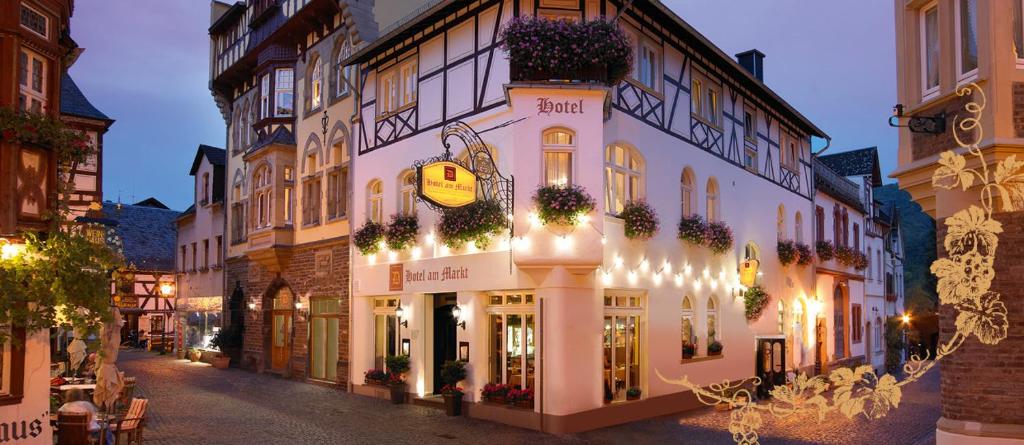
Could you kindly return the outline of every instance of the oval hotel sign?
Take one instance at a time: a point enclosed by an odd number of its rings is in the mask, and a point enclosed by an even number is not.
[[[419,168],[419,178],[418,185],[420,197],[438,206],[450,208],[461,207],[475,202],[477,197],[477,179],[475,174],[466,168],[456,163],[448,161],[439,161],[424,165]]]

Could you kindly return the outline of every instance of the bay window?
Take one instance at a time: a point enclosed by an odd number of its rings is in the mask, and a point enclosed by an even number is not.
[[[535,372],[535,333],[536,321],[534,305],[534,297],[532,293],[515,292],[513,293],[490,295],[487,310],[488,314],[489,356],[488,364],[489,382],[506,384],[519,389],[534,387],[536,379]]]
[[[266,118],[270,116],[269,112],[270,96],[270,74],[266,74],[261,77],[260,84],[260,118]]]
[[[573,183],[573,157],[575,149],[575,134],[569,130],[560,128],[546,130],[542,135],[543,148],[543,177],[544,185],[568,185]]]
[[[274,99],[275,103],[275,116],[280,117],[287,117],[293,115],[293,104],[294,72],[292,68],[277,68],[275,72],[274,88],[275,94]]]
[[[611,145],[606,149],[605,164],[605,183],[606,211],[611,214],[618,214],[623,211],[625,204],[642,198],[642,182],[643,160],[639,153],[635,148],[619,145]]]
[[[642,345],[641,341],[643,305],[642,296],[625,294],[612,294],[606,293],[604,297],[603,346],[603,381],[605,401],[610,402],[624,400],[628,389],[642,386],[641,373],[641,363]]]
[[[269,167],[265,165],[258,168],[253,176],[252,185],[253,194],[252,201],[254,207],[253,224],[254,229],[269,227],[271,224],[271,188],[272,180]]]

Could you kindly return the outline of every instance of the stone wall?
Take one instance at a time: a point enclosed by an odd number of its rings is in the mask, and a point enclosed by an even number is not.
[[[1024,424],[1024,410],[1020,409],[1024,394],[1024,300],[1021,289],[1021,278],[1024,272],[1024,211],[993,215],[1003,226],[994,263],[996,274],[990,290],[1001,294],[1001,300],[1007,308],[1009,326],[1008,337],[996,345],[983,345],[973,336],[967,339],[959,349],[940,363],[942,416],[949,420],[1002,424]],[[944,304],[940,309],[940,344],[947,342],[955,332],[955,309]],[[943,243],[947,227],[940,223],[937,227],[939,257],[946,255]]]
[[[915,161],[929,157],[954,148],[958,146],[953,135],[953,116],[958,114],[965,115],[964,106],[973,98],[973,94],[961,97],[954,95],[949,99],[924,109],[916,111],[914,115],[931,116],[945,112],[946,131],[939,134],[912,133],[912,156]],[[972,140],[970,134],[958,130],[963,140]],[[906,118],[901,123],[906,125]]]

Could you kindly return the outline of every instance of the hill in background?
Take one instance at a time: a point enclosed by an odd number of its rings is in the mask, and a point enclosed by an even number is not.
[[[895,202],[900,214],[900,227],[903,237],[903,246],[905,255],[904,266],[905,306],[908,311],[919,314],[934,313],[937,306],[936,279],[930,272],[930,266],[937,258],[935,222],[930,216],[923,212],[920,206],[911,200],[909,193],[899,189],[896,184],[888,184],[875,189],[875,199],[885,202]]]

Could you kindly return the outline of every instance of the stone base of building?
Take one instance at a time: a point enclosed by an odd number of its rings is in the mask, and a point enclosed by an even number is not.
[[[938,420],[936,432],[936,445],[959,445],[963,444],[982,445],[1024,445],[1024,425],[994,424],[976,422],[951,420],[943,417]]]

